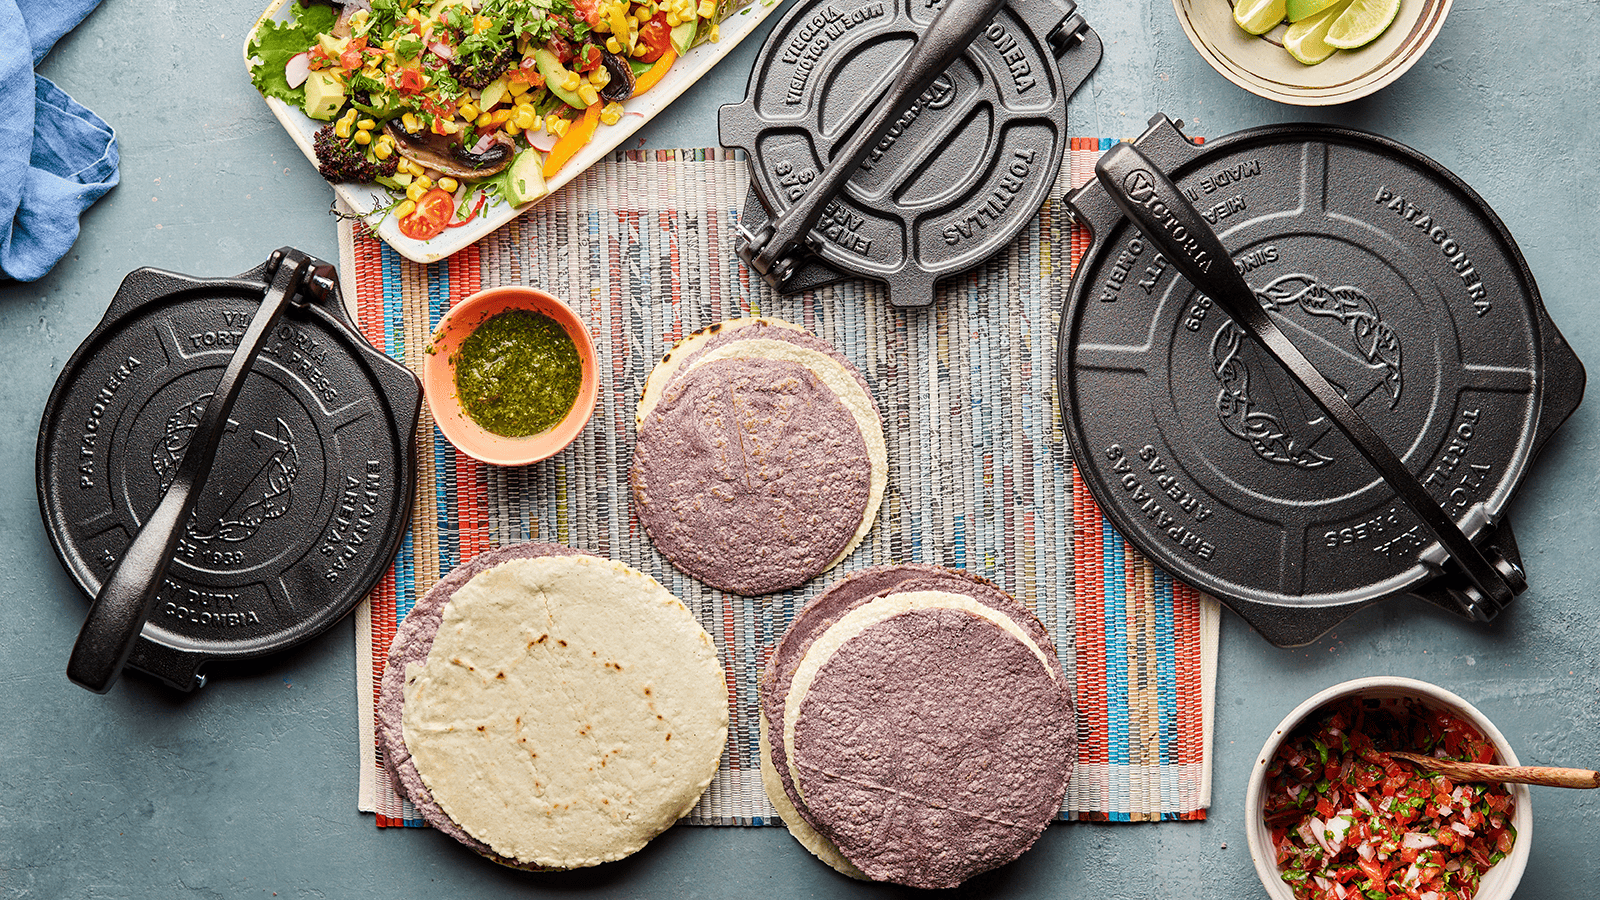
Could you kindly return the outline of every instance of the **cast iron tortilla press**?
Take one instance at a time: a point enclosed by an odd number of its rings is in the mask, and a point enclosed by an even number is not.
[[[237,278],[204,279],[144,268],[125,277],[105,316],[64,367],[44,410],[36,458],[37,488],[46,531],[62,564],[93,602],[68,664],[68,676],[85,688],[104,693],[127,664],[186,692],[205,684],[200,667],[211,660],[253,657],[293,646],[320,633],[344,616],[381,579],[404,536],[415,490],[416,462],[413,439],[421,404],[420,382],[408,370],[375,349],[355,330],[343,305],[334,266],[287,247]]]
[[[1139,139],[1113,147],[1097,164],[1097,178],[1066,198],[1093,238],[1073,279],[1059,342],[1058,385],[1072,459],[1097,502],[1125,537],[1173,575],[1219,598],[1276,645],[1307,644],[1361,607],[1406,592],[1477,621],[1489,621],[1526,586],[1523,564],[1504,512],[1533,458],[1582,400],[1585,370],[1548,316],[1526,264],[1506,228],[1477,194],[1436,162],[1391,140],[1360,131],[1311,124],[1250,129],[1197,146],[1160,114]]]
[[[1005,247],[1035,215],[1054,186],[1067,143],[1067,101],[1100,59],[1102,44],[1068,0],[947,0],[942,4],[909,0],[799,0],[774,29],[757,58],[744,102],[720,109],[720,143],[745,150],[751,166],[751,189],[740,219],[740,255],[749,266],[780,292],[802,291],[852,276],[885,282],[891,304],[922,307],[933,303],[935,280],[970,269]]]

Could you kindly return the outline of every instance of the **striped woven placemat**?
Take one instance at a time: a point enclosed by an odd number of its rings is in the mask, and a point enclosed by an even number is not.
[[[406,261],[358,226],[340,225],[342,272],[368,339],[418,371],[432,329],[448,306],[485,287],[528,283],[563,298],[585,319],[595,337],[602,388],[593,421],[573,445],[544,463],[514,469],[483,465],[454,451],[425,412],[418,434],[421,478],[413,523],[392,571],[358,612],[359,694],[363,709],[360,809],[376,813],[379,826],[421,824],[382,768],[372,735],[374,695],[396,623],[440,576],[484,549],[527,540],[553,541],[621,560],[652,575],[684,601],[714,638],[729,679],[730,739],[719,773],[686,821],[697,824],[778,824],[760,781],[757,744],[757,675],[797,609],[845,573],[887,562],[925,562],[963,568],[995,581],[1033,609],[1053,636],[1080,709],[1080,759],[1062,810],[1063,818],[1106,821],[1203,818],[1210,796],[1210,737],[1216,656],[1218,605],[1165,575],[1127,545],[1099,513],[1067,458],[1054,385],[1058,318],[1071,269],[1087,238],[1067,221],[1060,195],[1089,177],[1103,142],[1076,138],[1050,203],[1006,253],[940,287],[937,303],[924,310],[894,309],[877,286],[857,280],[794,296],[778,296],[740,265],[735,252],[736,224],[749,179],[745,162],[726,151],[629,151],[615,154],[506,227],[446,260],[426,266]],[[634,440],[633,411],[647,373],[676,339],[706,324],[755,313],[793,320],[840,348],[867,378],[886,420],[890,466],[888,490],[872,535],[837,568],[803,588],[757,599],[724,594],[683,575],[656,552],[635,518],[627,477]]]

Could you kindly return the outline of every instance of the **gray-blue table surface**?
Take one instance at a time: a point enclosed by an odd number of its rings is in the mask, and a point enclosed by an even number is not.
[[[0,897],[32,898],[637,896],[641,897],[886,896],[895,889],[851,882],[816,862],[781,829],[675,827],[632,858],[587,871],[539,875],[500,869],[432,831],[378,828],[356,809],[357,735],[353,625],[348,619],[306,646],[225,676],[187,697],[133,674],[99,697],[68,683],[63,670],[87,604],[55,560],[43,531],[33,484],[35,438],[45,399],[62,365],[101,316],[123,275],[145,265],[210,277],[242,273],[285,244],[331,260],[338,257],[330,191],[275,121],[245,76],[239,47],[261,8],[250,2],[183,4],[107,0],[47,58],[40,70],[117,129],[122,183],[86,214],[78,243],[44,280],[0,286],[0,461],[0,660]],[[1022,860],[968,884],[969,894],[1112,900],[1265,897],[1247,851],[1242,810],[1246,776],[1263,741],[1284,713],[1323,687],[1366,674],[1399,674],[1437,682],[1474,702],[1500,726],[1525,762],[1600,768],[1600,619],[1600,404],[1592,397],[1554,438],[1510,508],[1533,584],[1496,623],[1480,627],[1407,599],[1374,606],[1304,649],[1275,649],[1230,614],[1223,620],[1216,708],[1213,805],[1204,823],[1054,825]],[[1254,97],[1216,75],[1185,40],[1169,0],[1084,0],[1080,10],[1105,41],[1105,58],[1069,107],[1071,135],[1132,137],[1157,110],[1186,120],[1191,134],[1214,135],[1281,121],[1324,121],[1380,132],[1432,156],[1476,189],[1517,237],[1553,318],[1591,370],[1600,363],[1600,217],[1594,178],[1600,171],[1600,3],[1590,0],[1513,4],[1458,0],[1436,43],[1412,71],[1372,97],[1328,110],[1297,109]],[[1534,788],[1533,856],[1517,896],[1528,900],[1594,897],[1600,883],[1600,792]],[[741,97],[764,27],[637,137],[651,148],[715,146],[717,107]]]

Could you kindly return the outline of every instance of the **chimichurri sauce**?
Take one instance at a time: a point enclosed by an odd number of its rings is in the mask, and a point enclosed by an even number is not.
[[[455,385],[463,411],[481,427],[503,437],[521,437],[541,433],[560,422],[576,401],[583,375],[577,347],[560,324],[544,314],[523,310],[510,310],[491,317],[476,328],[460,345],[453,358]]]

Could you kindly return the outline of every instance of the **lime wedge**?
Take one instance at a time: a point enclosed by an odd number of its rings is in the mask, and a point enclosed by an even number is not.
[[[1331,56],[1337,49],[1326,42],[1325,38],[1334,22],[1355,0],[1339,0],[1334,5],[1290,25],[1285,34],[1283,44],[1286,50],[1298,61],[1307,65],[1317,64]]]
[[[1317,13],[1335,4],[1339,0],[1289,0],[1286,4],[1286,18],[1290,23],[1294,23]]]
[[[1334,21],[1325,38],[1328,45],[1340,49],[1354,49],[1364,46],[1379,37],[1395,20],[1401,5],[1401,0],[1353,0],[1345,12]]]
[[[1238,0],[1233,7],[1233,14],[1236,24],[1248,33],[1254,35],[1264,34],[1282,21],[1286,13],[1286,0]]]

